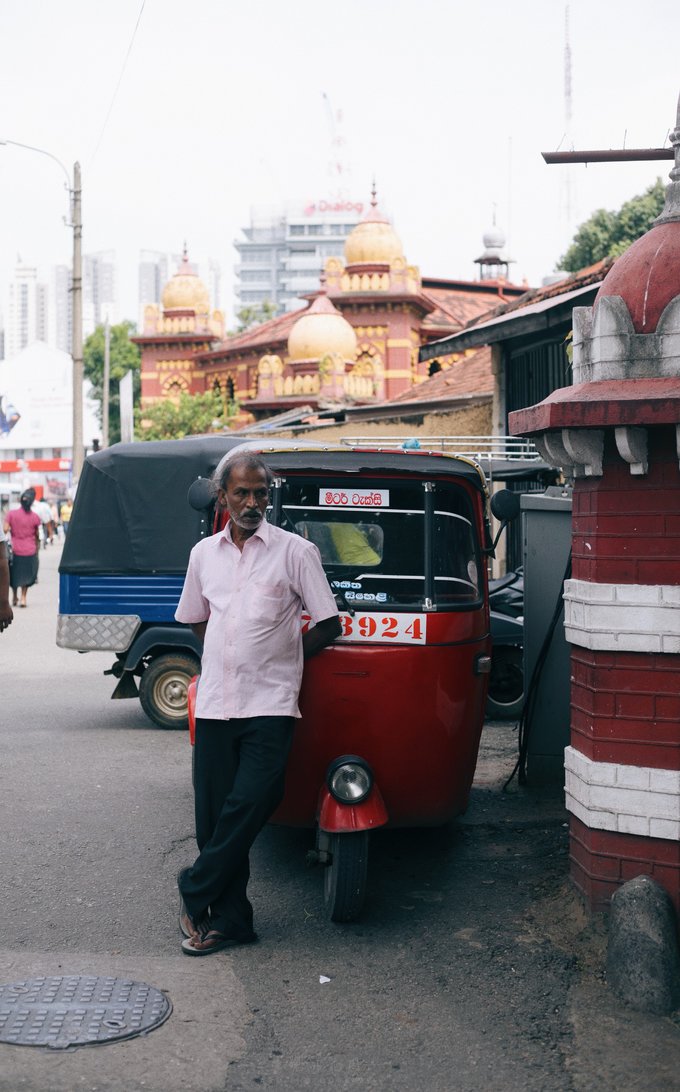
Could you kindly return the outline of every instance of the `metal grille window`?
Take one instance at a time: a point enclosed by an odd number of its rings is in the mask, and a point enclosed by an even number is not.
[[[571,366],[567,357],[562,340],[526,345],[514,350],[509,354],[507,371],[506,406],[507,413],[537,404],[557,389],[571,384],[572,380]]]
[[[572,384],[572,372],[562,338],[556,340],[527,344],[508,354],[506,373],[506,414],[534,405],[546,398],[555,390]],[[518,520],[508,527],[507,534],[506,554],[508,569],[514,569],[523,564],[522,522]],[[528,479],[513,482],[511,488],[517,492],[544,492],[545,482]]]

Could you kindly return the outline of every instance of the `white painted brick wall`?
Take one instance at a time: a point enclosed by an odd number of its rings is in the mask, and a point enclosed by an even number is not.
[[[625,788],[649,790],[650,786],[650,780],[651,772],[650,768],[620,765],[615,767],[616,773],[616,784]]]
[[[565,582],[564,591],[565,613],[565,633],[567,641],[578,646],[600,651],[625,651],[676,654],[680,652],[680,588],[675,586],[619,585],[571,579]]]
[[[590,382],[609,378],[622,379],[663,375],[677,377],[680,373],[680,306],[676,297],[665,308],[653,334],[635,334],[629,311],[622,298],[609,296],[600,300],[596,311],[583,307],[575,308],[573,315],[574,337],[574,383]]]
[[[677,840],[676,825],[672,820],[656,819],[652,818],[649,822],[649,833],[650,837],[659,838],[670,840]]]
[[[672,840],[680,840],[680,772],[594,761],[570,745],[565,751],[565,792],[567,809],[591,829],[600,829]]]
[[[676,790],[678,775],[675,771],[669,770],[650,769],[650,782],[649,786],[652,791],[671,794]]]
[[[645,837],[649,837],[650,820],[643,816],[633,816],[622,814],[617,817],[617,833],[635,835]]]

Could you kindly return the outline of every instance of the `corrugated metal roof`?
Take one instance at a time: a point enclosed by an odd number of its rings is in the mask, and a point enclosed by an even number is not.
[[[523,320],[530,328],[541,329],[549,326],[548,315],[561,307],[567,307],[586,295],[594,296],[613,263],[614,258],[608,258],[562,280],[538,289],[532,289],[519,299],[510,301],[488,312],[486,316],[470,322],[459,332],[423,346],[420,351],[419,358],[423,362],[439,356],[504,340],[514,332],[519,321]]]

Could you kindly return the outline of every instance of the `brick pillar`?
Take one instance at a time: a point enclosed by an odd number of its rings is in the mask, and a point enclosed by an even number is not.
[[[593,909],[604,909],[617,885],[644,872],[666,886],[680,912],[680,615],[680,473],[673,426],[650,429],[648,474],[634,475],[612,446],[612,435],[605,433],[602,477],[576,479],[573,500],[572,577],[565,589],[565,622],[567,639],[572,643],[571,743],[565,754],[567,804],[572,816],[570,826],[571,876]]]
[[[613,265],[592,308],[574,310],[574,385],[557,391],[542,403],[510,415],[510,432],[532,437],[546,459],[573,478],[572,578],[565,584],[565,631],[572,648],[570,743],[565,752],[565,789],[570,818],[570,875],[592,909],[604,909],[617,886],[638,874],[650,875],[666,888],[680,913],[680,109],[672,139],[677,153],[664,211],[655,226]]]

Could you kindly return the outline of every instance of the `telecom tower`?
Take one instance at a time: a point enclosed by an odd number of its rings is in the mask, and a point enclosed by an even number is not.
[[[327,93],[322,94],[327,113],[330,136],[330,145],[328,167],[329,195],[339,201],[346,200],[350,194],[351,180],[351,168],[347,159],[346,142],[343,132],[343,115],[342,110],[334,111]]]
[[[319,290],[321,273],[329,256],[342,258],[345,240],[366,210],[366,204],[350,191],[351,173],[346,161],[341,111],[333,112],[328,95],[323,93],[331,137],[325,191],[318,195],[311,192],[301,199],[287,201],[278,206],[252,207],[250,225],[242,228],[243,238],[234,241],[240,259],[235,268],[236,311],[245,307],[257,308],[269,301],[278,314],[304,306],[307,295]]]
[[[573,150],[572,115],[572,60],[570,40],[570,11],[568,3],[565,7],[564,79],[564,130],[563,143],[568,150]],[[572,232],[573,204],[573,171],[566,165],[562,170],[561,187],[561,201],[564,224],[567,233]]]

